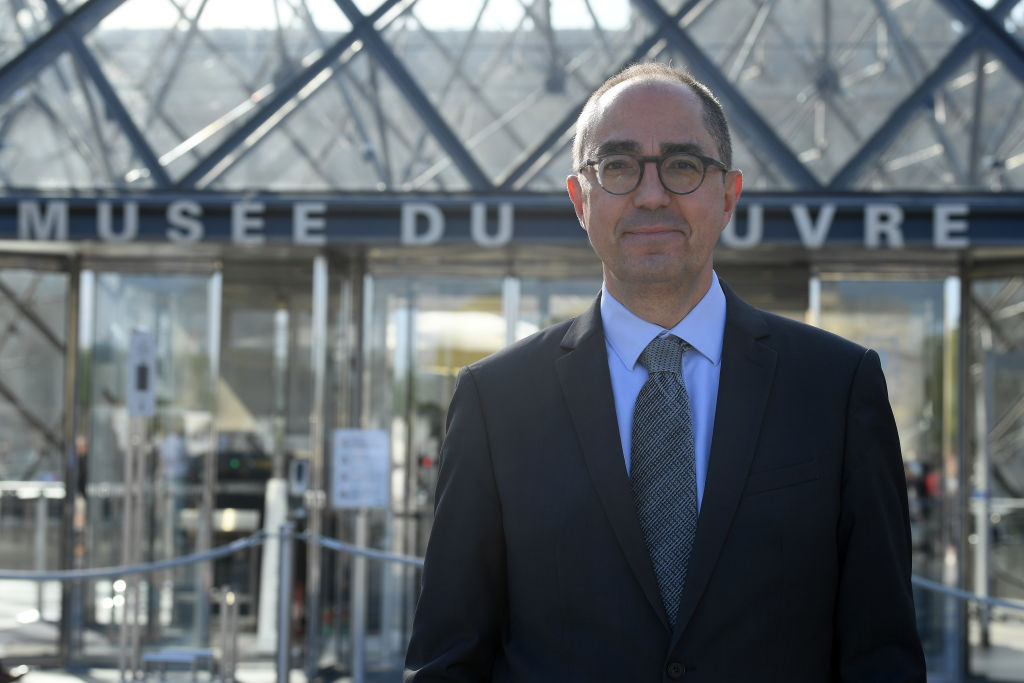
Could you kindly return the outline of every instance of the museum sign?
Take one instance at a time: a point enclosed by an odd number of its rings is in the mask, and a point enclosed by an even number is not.
[[[575,243],[584,239],[567,197],[546,195],[515,195],[481,198],[411,196],[375,197],[195,195],[164,198],[160,194],[123,197],[81,197],[27,196],[0,198],[0,240],[60,242],[89,240],[102,243],[161,242],[178,244],[221,243],[250,246],[281,244],[312,246],[356,244],[391,244],[413,248],[442,244],[471,243],[483,248],[536,243]],[[812,196],[745,194],[733,220],[722,233],[721,245],[738,250],[755,249],[764,245],[789,246],[812,250],[834,247],[874,249],[927,248],[941,250],[1024,244],[1022,198],[1002,195],[956,196],[933,195],[907,196],[870,195]]]

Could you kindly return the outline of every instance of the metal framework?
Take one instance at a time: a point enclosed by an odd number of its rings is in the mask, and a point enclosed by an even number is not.
[[[771,191],[901,190],[999,192],[1024,186],[1024,49],[1020,41],[1024,5],[1016,0],[874,0],[864,3],[782,0],[618,0],[477,0],[459,5],[464,17],[453,17],[450,6],[428,0],[256,0],[245,7],[264,21],[256,30],[212,19],[228,0],[159,0],[172,19],[132,29],[130,19],[146,0],[5,0],[0,3],[0,191],[82,190],[407,192],[561,192],[574,120],[590,90],[615,69],[641,59],[672,60],[706,80],[724,101],[737,135],[737,164],[747,172],[747,187]]]

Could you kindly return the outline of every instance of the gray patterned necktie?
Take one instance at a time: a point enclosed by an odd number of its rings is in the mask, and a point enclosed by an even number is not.
[[[636,508],[644,537],[648,547],[666,611],[673,627],[684,585],[697,522],[697,503],[694,438],[688,393],[681,372],[681,354],[691,346],[674,335],[654,339],[640,355],[639,362],[647,368],[649,376],[639,393],[633,413],[630,476]]]

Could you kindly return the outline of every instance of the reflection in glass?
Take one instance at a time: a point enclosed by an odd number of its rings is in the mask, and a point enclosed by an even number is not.
[[[948,585],[958,585],[956,575],[960,522],[958,458],[954,447],[955,421],[955,384],[950,344],[954,344],[955,288],[939,279],[846,279],[839,275],[821,275],[819,325],[877,351],[880,356],[901,441],[910,508],[914,574]],[[952,655],[947,637],[957,604],[931,591],[914,590],[919,629],[931,671],[948,671]]]
[[[976,593],[997,598],[1024,601],[1024,419],[1024,311],[1024,278],[1018,277],[979,279],[972,283],[969,326],[971,350],[970,369],[974,399],[973,448],[969,451],[968,470],[971,493],[971,514],[966,523],[968,563],[971,572],[969,587]],[[1024,681],[1024,614],[1020,610],[972,605],[969,615],[969,634],[972,645],[969,672],[999,680]]]
[[[136,467],[142,468],[144,486],[138,523],[142,525],[143,546],[137,555],[144,560],[168,559],[206,547],[203,496],[205,464],[211,445],[214,392],[211,377],[209,294],[212,279],[207,276],[152,276],[102,272],[91,275],[93,298],[83,306],[83,316],[91,315],[92,337],[83,340],[82,368],[87,404],[82,427],[87,466],[85,479],[86,521],[85,567],[115,566],[124,562],[124,509],[126,458],[131,456]],[[148,633],[183,642],[207,614],[204,580],[196,567],[179,567],[145,577],[141,589],[141,620]],[[110,655],[118,646],[117,628],[122,604],[109,578],[85,583],[82,649],[85,655]],[[156,351],[154,386],[156,409],[152,418],[130,418],[125,403],[129,372],[129,343],[134,329],[144,329],[152,335]]]
[[[65,437],[63,432],[65,368],[67,273],[6,267],[0,270],[0,569],[49,571],[60,568],[62,545],[62,506],[66,500],[63,454]],[[54,655],[57,651],[57,625],[61,616],[61,586],[56,582],[5,580],[0,581],[0,632],[4,633],[2,647],[8,659]]]

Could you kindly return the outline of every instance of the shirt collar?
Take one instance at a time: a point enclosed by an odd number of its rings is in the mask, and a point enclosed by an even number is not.
[[[681,322],[669,330],[639,318],[618,301],[602,286],[600,309],[606,339],[615,354],[628,370],[633,370],[641,353],[655,337],[665,334],[674,334],[687,342],[716,367],[721,361],[726,312],[726,299],[715,272],[707,293]]]

